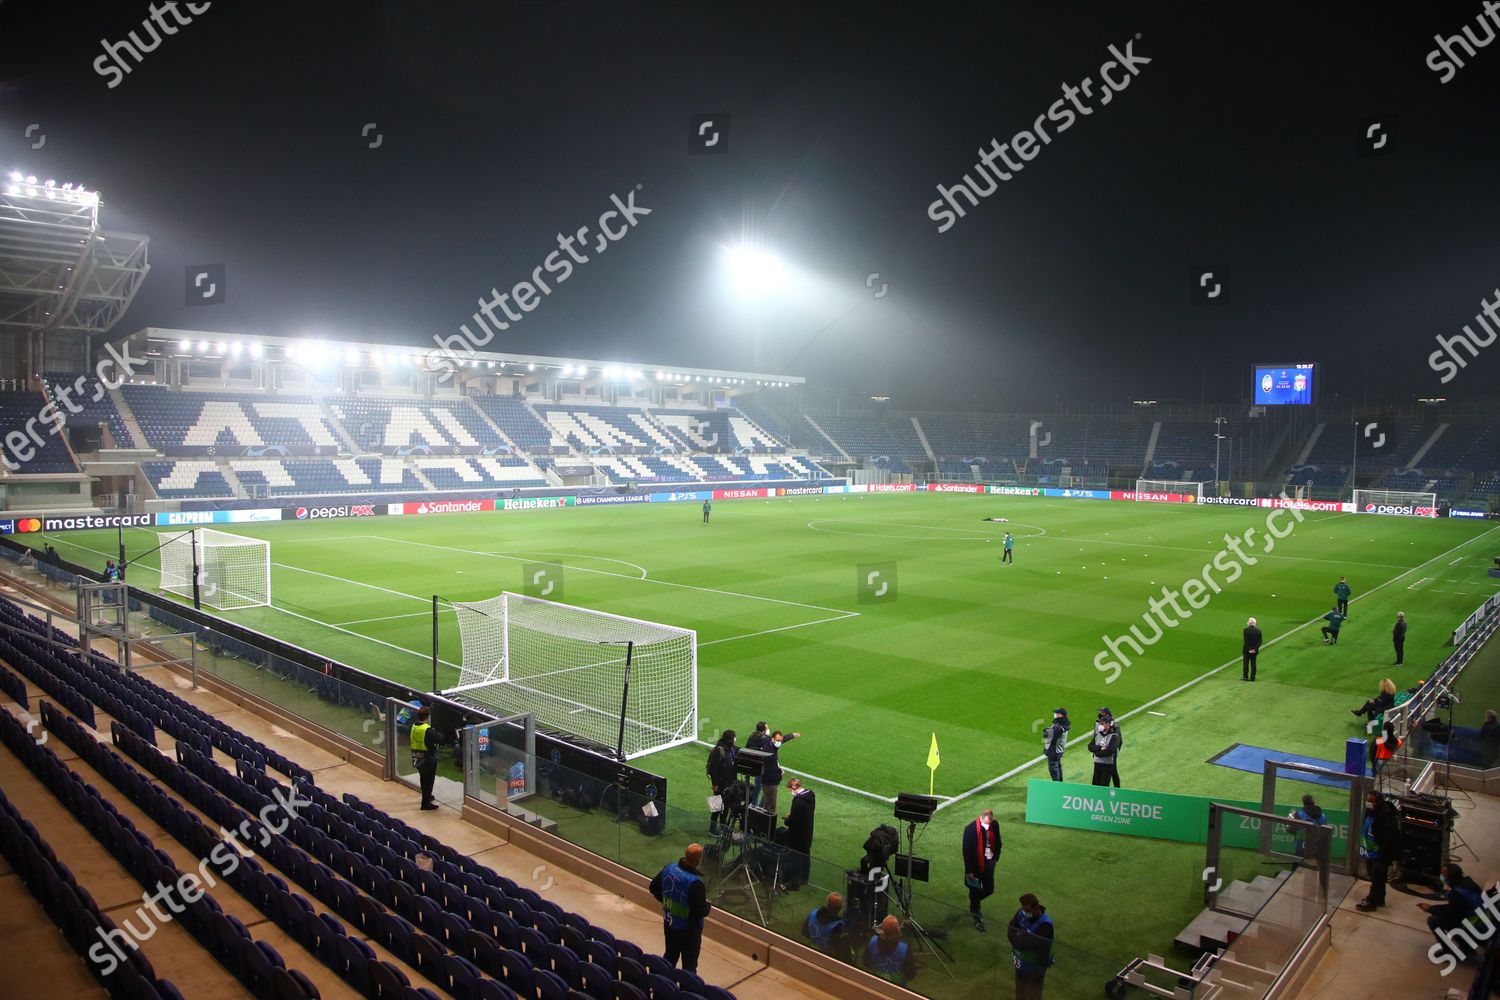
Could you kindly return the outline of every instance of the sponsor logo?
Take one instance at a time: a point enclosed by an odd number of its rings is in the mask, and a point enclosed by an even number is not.
[[[777,488],[777,496],[820,495],[823,493],[823,488],[814,486],[812,487],[803,487]]]
[[[764,497],[768,495],[768,491],[764,489],[732,489],[728,490],[718,490],[714,491],[713,499],[749,498]]]
[[[0,519],[0,534],[11,534],[16,533],[16,521],[9,519]]]
[[[402,506],[404,514],[422,514],[491,511],[495,509],[496,503],[492,498],[483,500],[463,500],[422,502],[414,504],[409,503]]]
[[[374,505],[341,505],[328,507],[297,507],[292,513],[297,520],[376,516],[377,511]]]
[[[928,483],[927,491],[934,492],[965,493],[983,493],[985,488],[982,484],[933,483]]]
[[[1246,506],[1254,507],[1260,505],[1260,501],[1254,498],[1222,497],[1204,497],[1196,502],[1207,505]]]
[[[72,517],[25,518],[17,520],[17,528],[19,532],[83,530],[123,527],[151,527],[154,523],[154,516],[149,514],[137,515],[84,515]]]
[[[1454,518],[1471,519],[1483,519],[1487,517],[1487,512],[1480,510],[1475,510],[1452,508],[1449,512],[1449,516]]]
[[[568,497],[532,497],[528,498],[509,499],[503,500],[500,509],[505,510],[557,509],[573,505],[574,498]]]
[[[1030,496],[1037,496],[1041,495],[1041,490],[1037,488],[1030,488],[1003,486],[990,486],[987,491],[993,495]]]
[[[1407,505],[1390,505],[1367,503],[1362,510],[1366,513],[1405,516],[1435,517],[1437,512],[1433,507]]]
[[[867,492],[878,493],[913,492],[916,490],[915,484],[870,484]]]
[[[1327,501],[1309,500],[1281,497],[1274,498],[1260,498],[1257,502],[1259,506],[1303,510],[1333,512],[1343,512],[1350,506],[1340,501]]]
[[[1129,491],[1113,491],[1110,498],[1140,502],[1150,502],[1175,503],[1183,501],[1183,495],[1178,493],[1147,492]]]
[[[578,505],[621,504],[643,502],[649,502],[650,494],[628,494],[626,495],[584,496],[579,496],[574,501]]]

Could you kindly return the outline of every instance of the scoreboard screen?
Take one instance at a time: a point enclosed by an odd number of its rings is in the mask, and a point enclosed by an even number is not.
[[[1304,364],[1278,365],[1261,364],[1253,366],[1253,400],[1256,405],[1310,404],[1314,402],[1315,381],[1315,365],[1311,363]]]

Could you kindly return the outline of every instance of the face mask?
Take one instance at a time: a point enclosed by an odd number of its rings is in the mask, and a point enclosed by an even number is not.
[[[772,740],[772,746],[778,748],[782,745],[782,740]]]
[[[987,830],[991,823],[987,820],[981,819],[981,827]]]

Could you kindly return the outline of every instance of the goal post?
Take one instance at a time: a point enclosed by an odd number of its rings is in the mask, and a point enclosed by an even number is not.
[[[1140,479],[1136,480],[1136,493],[1172,493],[1192,495],[1201,500],[1204,495],[1205,482],[1173,480]]]
[[[1356,511],[1367,513],[1432,517],[1437,517],[1437,494],[1432,492],[1389,490],[1355,489],[1353,493],[1353,503]]]
[[[206,528],[169,534],[159,549],[160,587],[162,591],[192,600],[196,596],[203,605],[220,611],[269,606],[271,599],[269,542]]]
[[[697,734],[697,672],[695,631],[507,592],[478,602],[449,602],[457,614],[462,650],[459,684],[442,692],[446,696],[460,696],[487,709],[507,713],[533,713],[539,725],[580,737],[629,759],[693,741]]]

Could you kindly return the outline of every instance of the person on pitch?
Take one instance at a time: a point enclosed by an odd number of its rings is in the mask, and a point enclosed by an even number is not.
[[[1335,609],[1347,620],[1349,601],[1352,591],[1345,577],[1341,576],[1338,582],[1333,589],[1336,599]]]
[[[1002,848],[1002,838],[992,810],[987,808],[971,823],[965,826],[962,841],[965,875],[964,880],[969,892],[970,912],[976,930],[982,932],[986,930],[981,911],[982,901],[994,892],[995,873]]]

